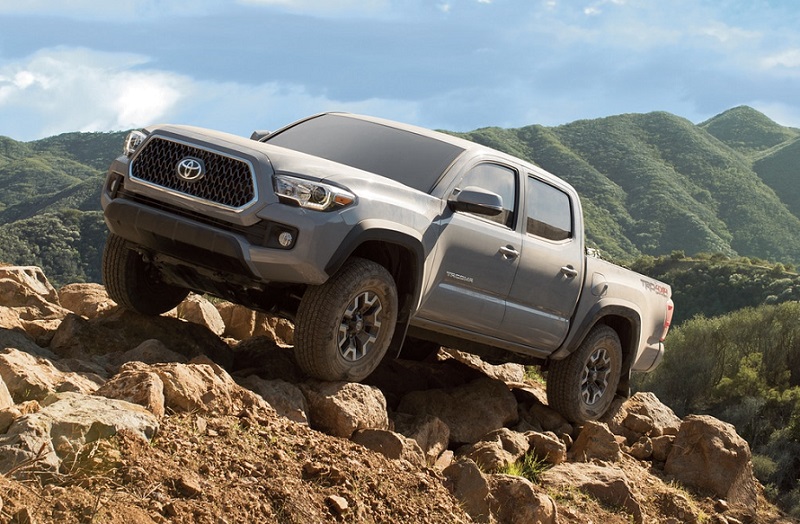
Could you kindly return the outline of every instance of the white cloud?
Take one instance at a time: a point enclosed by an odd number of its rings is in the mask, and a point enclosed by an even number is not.
[[[106,53],[78,48],[55,48],[42,50],[18,62],[0,64],[0,134],[19,140],[30,140],[72,131],[102,131],[130,129],[166,121],[214,128],[239,134],[247,134],[254,129],[281,126],[302,117],[323,111],[336,110],[364,113],[407,121],[416,121],[420,105],[415,102],[377,98],[344,102],[330,98],[323,94],[312,94],[305,86],[268,82],[255,85],[230,82],[201,81],[188,76],[150,68],[148,59],[139,55]]]
[[[737,27],[731,27],[724,23],[717,21],[713,21],[704,27],[700,28],[699,32],[704,35],[709,36],[723,43],[735,43],[742,44],[746,43],[750,44],[753,40],[757,40],[762,36],[759,31],[748,30]]]
[[[797,73],[800,74],[800,48],[792,48],[773,54],[762,59],[761,64],[765,69],[781,68],[798,69]]]
[[[42,50],[20,61],[0,65],[0,121],[12,123],[18,128],[24,129],[24,139],[68,131],[92,131],[128,128],[166,116],[181,98],[180,88],[184,78],[177,74],[139,68],[147,63],[145,58],[137,55],[105,53],[78,48],[55,48]],[[25,116],[13,119],[6,115]]]

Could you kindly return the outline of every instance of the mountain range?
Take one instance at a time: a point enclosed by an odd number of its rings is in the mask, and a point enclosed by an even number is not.
[[[512,129],[493,127],[455,134],[529,160],[570,182],[580,192],[587,225],[587,243],[613,260],[624,262],[646,255],[716,253],[731,257],[749,257],[795,265],[800,264],[800,129],[782,126],[750,107],[740,105],[699,124],[665,112],[620,115],[550,127],[535,125]],[[119,154],[125,132],[111,133],[70,133],[31,142],[21,142],[0,136],[0,237],[0,263],[40,265],[54,282],[100,281],[99,262],[105,231],[98,198],[106,167]]]

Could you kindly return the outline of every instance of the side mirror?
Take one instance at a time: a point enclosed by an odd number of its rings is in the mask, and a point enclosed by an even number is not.
[[[468,186],[460,191],[448,200],[449,207],[455,211],[461,211],[490,216],[497,216],[503,212],[503,204],[502,197],[495,193],[473,186]]]
[[[271,133],[270,131],[266,130],[254,130],[250,137],[251,140],[259,141],[263,141],[263,139],[267,138]]]

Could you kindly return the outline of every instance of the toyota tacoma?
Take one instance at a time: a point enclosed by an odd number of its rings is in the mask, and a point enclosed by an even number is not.
[[[476,143],[445,134],[382,119],[342,113],[327,113],[309,117],[272,132],[256,132],[249,138],[188,126],[158,125],[128,134],[122,155],[111,163],[101,198],[109,234],[103,256],[103,278],[109,294],[119,305],[152,316],[171,310],[193,290],[294,320],[296,361],[306,374],[324,381],[358,381],[367,377],[383,359],[442,345],[481,355],[491,362],[517,362],[546,368],[548,403],[575,423],[598,418],[607,410],[616,394],[627,395],[631,371],[651,371],[661,359],[673,309],[670,286],[603,260],[586,248],[580,199],[571,185],[533,164]]]

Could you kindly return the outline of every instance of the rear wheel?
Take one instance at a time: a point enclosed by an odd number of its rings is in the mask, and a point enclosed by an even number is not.
[[[104,249],[102,261],[102,276],[109,297],[121,306],[146,315],[158,315],[174,308],[184,300],[190,291],[165,283],[161,280],[158,270],[146,262],[140,253],[130,248],[130,244],[121,237],[109,232]]]
[[[622,351],[618,335],[610,326],[600,325],[594,327],[576,351],[564,360],[555,361],[550,364],[547,379],[547,393],[549,405],[570,421],[579,423],[600,418],[610,406],[615,396],[621,375]]]
[[[359,381],[367,377],[380,363],[389,346],[395,330],[398,307],[397,291],[393,277],[384,267],[370,260],[354,258],[347,261],[337,273],[322,285],[308,288],[301,302],[296,318],[295,339],[295,353],[298,364],[308,375],[321,380],[334,381]]]

